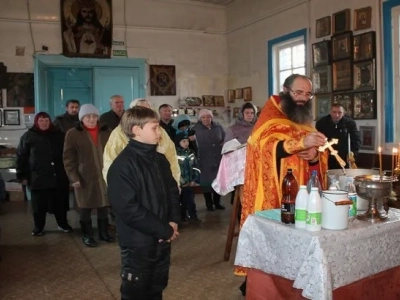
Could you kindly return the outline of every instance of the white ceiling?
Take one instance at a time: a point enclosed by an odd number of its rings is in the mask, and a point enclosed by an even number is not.
[[[226,5],[231,3],[235,1],[236,0],[190,0],[192,1],[196,1],[206,3],[218,5]]]

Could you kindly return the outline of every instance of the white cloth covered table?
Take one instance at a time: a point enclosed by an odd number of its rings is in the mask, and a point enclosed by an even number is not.
[[[244,184],[244,176],[246,153],[246,147],[242,147],[235,151],[228,153],[224,154],[221,160],[218,172],[216,179],[212,182],[212,188],[220,195],[224,196],[233,191],[236,186]]]
[[[303,290],[302,296],[311,299],[332,299],[332,290],[344,286],[361,279],[400,265],[400,209],[389,208],[389,221],[374,224],[357,220],[349,221],[349,229],[340,231],[324,230],[313,233],[279,222],[252,215],[248,216],[240,232],[235,261],[235,265],[257,269],[270,274],[274,274],[294,281],[293,287]]]

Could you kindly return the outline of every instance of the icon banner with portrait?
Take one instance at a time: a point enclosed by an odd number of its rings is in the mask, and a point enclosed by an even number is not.
[[[61,22],[63,49],[63,55],[70,57],[107,58],[111,58],[112,32],[112,4],[111,0],[61,0]]]

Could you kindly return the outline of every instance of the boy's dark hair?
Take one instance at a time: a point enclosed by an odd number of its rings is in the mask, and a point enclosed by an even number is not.
[[[160,111],[162,108],[168,107],[172,109],[172,106],[168,104],[163,104],[161,105],[160,105],[158,110]]]
[[[159,123],[159,116],[156,112],[151,109],[145,107],[139,106],[134,107],[126,110],[122,116],[120,125],[122,130],[128,138],[133,138],[136,136],[132,133],[132,129],[134,126],[138,126],[142,129],[146,124],[150,122],[154,122]]]
[[[66,107],[67,107],[71,104],[78,104],[80,107],[80,103],[79,100],[73,99],[71,99],[66,102]]]

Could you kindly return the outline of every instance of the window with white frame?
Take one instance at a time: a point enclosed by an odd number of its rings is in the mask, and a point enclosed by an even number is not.
[[[305,75],[306,73],[306,67],[305,44],[304,37],[300,37],[293,39],[274,45],[273,50],[273,73],[274,77],[273,88],[273,93],[278,94],[282,89],[283,84],[286,78],[292,74],[296,74],[294,73]]]

